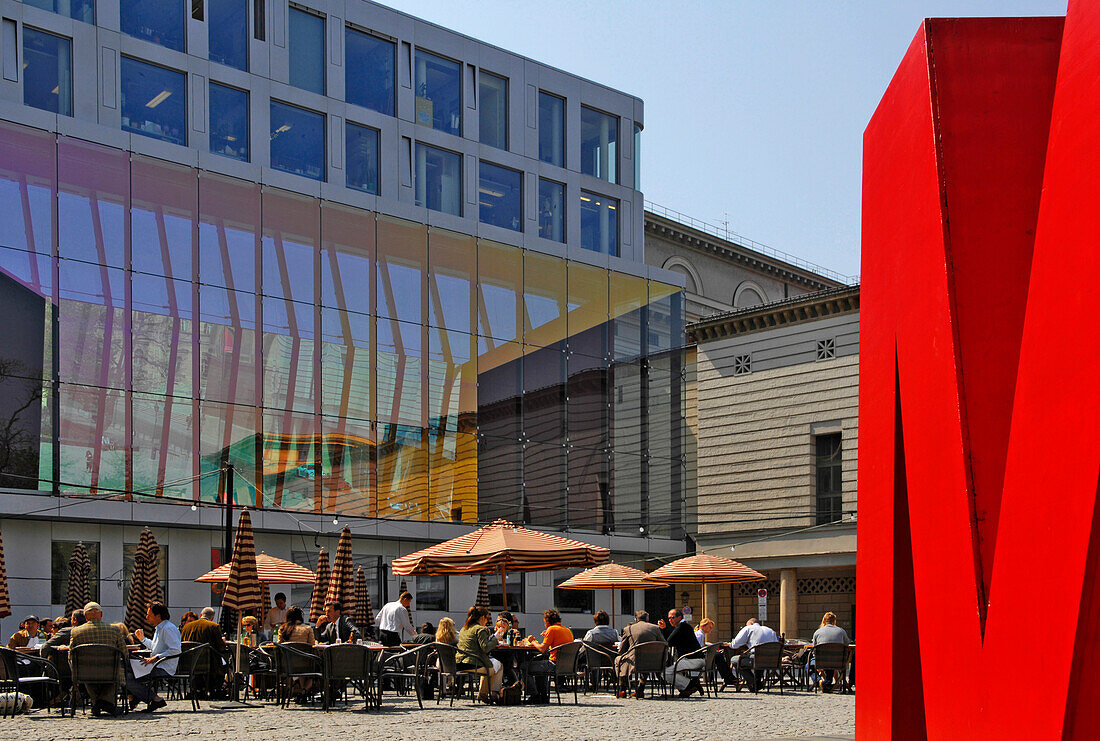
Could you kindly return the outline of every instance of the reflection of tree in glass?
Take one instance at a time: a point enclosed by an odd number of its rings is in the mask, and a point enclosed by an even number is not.
[[[39,464],[39,423],[36,418],[41,414],[39,407],[42,397],[42,382],[32,377],[32,371],[22,362],[8,358],[0,358],[0,487],[26,489],[36,489]]]

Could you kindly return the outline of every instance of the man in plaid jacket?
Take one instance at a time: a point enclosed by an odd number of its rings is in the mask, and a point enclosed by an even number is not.
[[[117,647],[125,657],[127,649],[125,638],[119,629],[102,621],[103,613],[101,606],[94,602],[89,602],[84,608],[86,623],[73,629],[71,634],[70,651],[83,644],[100,644]],[[115,702],[118,687],[125,682],[123,668],[120,661],[115,672],[115,681],[108,683],[88,683],[84,685],[92,702],[92,713],[96,716],[103,712],[116,717],[120,713]]]

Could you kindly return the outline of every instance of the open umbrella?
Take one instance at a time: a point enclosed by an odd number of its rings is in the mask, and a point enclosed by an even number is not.
[[[260,608],[261,591],[258,573],[253,531],[249,511],[244,508],[239,518],[229,572],[222,600],[223,609],[234,609],[237,614],[237,636],[241,634],[242,611]],[[241,648],[238,639],[236,653],[235,670],[233,680],[235,699],[237,696],[237,683],[240,670]]]
[[[701,584],[703,593],[703,615],[706,616],[706,584],[729,584],[765,580],[764,575],[734,560],[703,553],[679,559],[659,568],[647,575],[646,579],[667,584]]]
[[[313,583],[316,577],[314,573],[308,569],[290,561],[271,556],[265,553],[254,556],[258,580],[261,584],[268,583],[284,584],[307,583]],[[220,583],[227,582],[230,575],[232,563],[230,562],[218,567],[195,579],[196,582]]]
[[[355,609],[355,590],[352,558],[351,529],[345,525],[341,533],[338,543],[328,587],[325,597],[325,602],[340,602],[344,611],[353,614]]]
[[[2,540],[0,538],[0,619],[10,616],[12,613],[6,572],[6,568],[3,551]]]
[[[326,550],[322,547],[318,555],[316,578],[312,592],[308,619],[311,623],[315,624],[323,613],[324,609],[325,596],[327,592],[330,579],[329,559]]]
[[[505,520],[497,520],[491,524],[457,538],[434,545],[393,561],[392,567],[395,574],[406,575],[500,573],[504,595],[504,602],[507,606],[506,573],[596,566],[607,561],[610,554],[609,549],[554,535],[517,526]]]
[[[69,561],[69,576],[64,613],[66,616],[71,615],[74,610],[81,609],[90,599],[89,577],[90,571],[90,560],[85,545],[80,541],[74,549]]]
[[[608,563],[580,572],[557,586],[562,589],[589,590],[612,590],[612,627],[614,627],[614,617],[615,591],[622,589],[652,589],[667,586],[666,584],[649,579],[646,573],[633,568],[613,563]]]
[[[484,607],[485,609],[489,609],[490,603],[486,574],[482,574],[479,579],[477,595],[475,602],[475,606]]]

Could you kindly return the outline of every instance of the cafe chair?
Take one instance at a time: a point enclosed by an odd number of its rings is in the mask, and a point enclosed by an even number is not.
[[[591,686],[593,692],[597,692],[606,677],[607,686],[615,693],[617,682],[614,665],[614,661],[618,654],[612,645],[585,641],[583,654],[586,666],[586,673],[585,694]]]
[[[382,682],[391,681],[395,683],[411,683],[420,709],[423,709],[422,680],[427,674],[427,662],[429,654],[434,651],[433,644],[424,644],[411,649],[390,655],[382,660],[378,680],[378,691],[377,700],[380,704],[382,693]]]
[[[187,642],[178,656],[178,661],[175,675],[168,677],[159,677],[156,681],[162,681],[167,685],[169,693],[173,693],[178,697],[190,699],[193,712],[200,709],[196,687],[205,682],[210,673],[210,663],[211,647],[205,643]]]
[[[324,676],[323,689],[329,696],[329,701],[333,702],[341,695],[346,705],[348,701],[348,693],[347,689],[349,685],[359,688],[365,702],[364,710],[370,710],[373,697],[367,686],[373,685],[374,673],[374,651],[361,644],[337,644],[323,648],[320,652],[322,663],[322,671]]]
[[[60,678],[57,670],[51,662],[40,657],[27,654],[21,654],[8,648],[0,648],[0,691],[13,692],[25,691],[34,686],[45,688],[39,694],[36,690],[36,695],[49,697],[51,688],[60,693]],[[42,673],[36,676],[20,676],[19,663],[29,664]],[[18,703],[13,702],[0,711],[0,718],[3,716],[9,706],[14,717]],[[49,713],[49,702],[46,702],[47,713]]]
[[[475,689],[480,683],[481,677],[491,673],[491,667],[479,656],[460,649],[450,644],[436,642],[429,645],[434,649],[438,664],[434,670],[437,676],[436,703],[440,702],[445,691],[449,696],[452,708],[456,695],[460,695],[465,682],[469,683],[471,700],[476,703],[477,693]],[[458,668],[459,660],[466,664],[474,664],[475,668]]]
[[[281,707],[288,707],[291,697],[294,680],[308,679],[313,681],[313,687],[305,694],[306,698],[321,689],[322,707],[327,709],[327,695],[322,686],[324,677],[321,658],[314,651],[312,645],[301,642],[285,642],[276,644],[277,668],[280,684],[285,685],[281,691]]]
[[[714,680],[710,679],[714,676],[714,663],[718,648],[718,644],[711,644],[678,657],[673,664],[673,676],[682,675],[689,680],[698,679],[707,694],[713,693],[717,694]],[[681,665],[685,660],[702,658],[704,662],[703,666],[698,668],[691,668]],[[675,699],[679,694],[674,692],[672,695]]]
[[[631,661],[632,663],[627,679],[629,688],[635,687],[638,680],[644,680],[648,683],[655,684],[667,695],[667,684],[665,678],[665,669],[667,662],[668,645],[662,641],[654,641],[631,645],[627,651],[620,654],[619,662]]]
[[[763,684],[770,693],[771,681],[778,683],[781,695],[783,691],[783,685],[779,678],[782,665],[782,656],[783,644],[779,641],[757,644],[753,650],[753,670],[756,674],[754,691],[758,692]]]
[[[72,647],[69,652],[69,659],[73,686],[70,692],[70,712],[74,717],[78,699],[81,704],[82,711],[86,712],[87,693],[82,691],[85,684],[116,684],[116,705],[125,712],[128,705],[125,700],[125,682],[120,680],[122,665],[126,658],[123,651],[112,645],[88,643]]]
[[[813,648],[814,662],[814,668],[819,677],[828,671],[834,671],[839,678],[836,682],[841,693],[849,691],[847,679],[848,645],[841,643],[821,643]]]

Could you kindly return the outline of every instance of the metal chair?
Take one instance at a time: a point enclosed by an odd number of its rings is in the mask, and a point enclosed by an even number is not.
[[[187,642],[179,655],[175,674],[169,677],[158,677],[155,681],[163,681],[168,685],[170,693],[174,688],[177,695],[191,701],[193,711],[199,710],[198,694],[196,690],[196,678],[208,676],[210,669],[210,658],[212,649],[209,644],[203,643]]]
[[[714,671],[714,662],[718,648],[718,644],[710,644],[696,650],[680,656],[673,662],[673,680],[678,675],[683,675],[689,679],[699,679],[705,692],[717,691],[709,685],[713,683],[707,677],[713,677]],[[703,666],[697,668],[681,667],[681,663],[690,659],[703,659]],[[673,697],[678,697],[678,693],[673,693]]]
[[[841,643],[822,643],[813,647],[814,665],[815,670],[819,675],[826,671],[835,671],[840,677],[839,683],[841,693],[846,692],[849,688],[847,680],[848,645]]]
[[[804,645],[789,653],[785,650],[781,660],[780,679],[781,686],[791,686],[797,689],[806,689],[808,685],[808,662],[811,654],[812,646]]]
[[[330,695],[329,700],[333,699],[331,695],[334,684],[340,684],[339,692],[347,704],[347,687],[349,683],[358,688],[365,701],[364,711],[369,709],[373,698],[366,686],[373,685],[374,675],[373,667],[374,651],[361,644],[338,644],[321,649],[322,670],[324,677],[324,692]]]
[[[561,686],[563,682],[569,682],[573,685],[574,703],[578,705],[577,688],[578,682],[586,677],[586,672],[580,668],[579,658],[581,649],[584,645],[582,641],[575,641],[571,643],[561,645],[556,648],[556,658],[554,662],[554,671],[552,675],[559,706],[561,702]]]
[[[633,686],[637,680],[654,680],[662,690],[667,696],[667,684],[665,678],[665,669],[667,661],[668,645],[662,641],[651,641],[632,645],[627,651],[620,654],[620,662],[628,659],[632,660],[632,665],[627,677],[628,685]]]
[[[754,692],[758,692],[763,684],[770,693],[769,678],[779,683],[780,694],[784,691],[780,676],[783,644],[779,642],[769,642],[756,645],[753,649],[753,671],[757,673],[756,680],[754,684]]]
[[[421,679],[426,675],[427,660],[430,653],[434,652],[433,644],[424,644],[412,649],[393,654],[382,660],[380,670],[378,674],[378,683],[377,704],[381,703],[383,681],[387,680],[400,681],[410,681],[413,687],[419,707],[423,710],[423,703]]]
[[[313,680],[316,688],[323,683],[324,676],[321,657],[316,654],[310,644],[301,642],[283,642],[275,645],[277,658],[277,667],[280,683],[285,682],[285,687],[281,694],[281,707],[289,706],[292,685],[295,680]],[[321,691],[322,707],[327,709],[327,693]],[[315,690],[312,689],[305,693],[306,698]]]
[[[608,675],[608,685],[614,692],[616,685],[616,678],[614,664],[615,659],[618,655],[614,648],[611,644],[604,644],[587,641],[583,641],[583,655],[585,659],[587,679],[585,687],[586,695],[590,684],[594,693],[598,691],[603,676]]]
[[[103,644],[81,644],[70,648],[69,659],[73,686],[70,693],[70,711],[74,718],[77,700],[81,700],[82,710],[86,709],[80,688],[83,684],[110,684],[116,686],[116,699],[125,692],[125,683],[119,681],[119,676],[122,672],[122,664],[126,657],[123,652],[115,646]],[[118,702],[119,708],[125,710],[128,705],[124,702]]]
[[[35,686],[56,687],[60,692],[60,678],[56,668],[50,661],[28,654],[21,654],[13,650],[5,648],[0,648],[0,686],[6,691],[17,691]],[[19,672],[19,666],[20,661],[30,664],[42,671],[43,675],[33,676],[21,676]],[[10,703],[13,717],[15,715],[16,703]],[[5,711],[0,710],[0,717],[4,716]],[[49,713],[48,702],[46,708]]]

